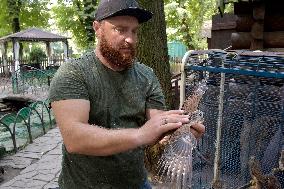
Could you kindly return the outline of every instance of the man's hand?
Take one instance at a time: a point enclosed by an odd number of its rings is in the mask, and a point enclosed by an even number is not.
[[[172,110],[168,111],[164,111],[160,113],[157,113],[149,117],[149,119],[139,130],[139,135],[142,144],[147,145],[155,143],[161,137],[166,133],[172,130],[178,129],[183,124],[189,123],[189,117],[188,115],[184,115],[184,111],[182,110]]]
[[[197,140],[202,137],[202,136],[205,132],[205,126],[200,122],[198,123],[197,123],[193,125],[189,126],[192,128],[190,128],[190,132],[194,135]],[[170,138],[170,134],[165,136],[158,142],[162,145],[168,144],[167,143]]]

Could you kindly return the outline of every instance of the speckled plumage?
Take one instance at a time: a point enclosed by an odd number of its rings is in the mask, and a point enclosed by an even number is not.
[[[170,188],[191,188],[192,168],[192,151],[196,144],[196,139],[190,131],[190,126],[202,120],[203,116],[202,112],[198,110],[198,106],[201,99],[204,93],[207,88],[205,82],[201,82],[203,83],[199,84],[193,94],[188,98],[187,98],[183,104],[183,108],[186,113],[190,115],[190,122],[184,125],[171,134],[162,154],[158,162],[156,171],[158,180],[162,184],[166,184]]]

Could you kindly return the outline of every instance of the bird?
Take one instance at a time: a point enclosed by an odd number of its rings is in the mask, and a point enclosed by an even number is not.
[[[189,123],[182,126],[180,128],[169,134],[169,138],[164,147],[164,149],[158,161],[156,168],[156,177],[158,181],[161,185],[165,185],[169,188],[191,188],[192,170],[192,151],[194,147],[196,147],[197,143],[196,139],[190,131],[190,127],[195,123],[203,121],[203,111],[198,110],[198,106],[203,95],[207,89],[206,82],[202,80],[197,86],[193,92],[184,102],[182,108],[189,117]]]
[[[277,178],[272,174],[270,174],[264,175],[261,170],[259,163],[255,156],[251,156],[249,162],[250,173],[252,177],[250,189],[281,189],[281,186]]]

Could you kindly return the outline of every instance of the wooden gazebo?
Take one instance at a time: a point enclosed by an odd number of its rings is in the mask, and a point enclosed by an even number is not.
[[[3,55],[4,73],[8,75],[9,71],[7,64],[7,50],[8,42],[12,42],[13,48],[13,57],[12,70],[11,68],[12,73],[19,69],[19,53],[20,47],[19,43],[22,42],[43,42],[46,44],[46,48],[48,59],[49,62],[51,58],[51,50],[50,43],[53,42],[62,42],[64,47],[64,58],[67,59],[68,57],[68,37],[61,36],[53,33],[47,32],[37,28],[32,28],[19,32],[0,38],[0,47],[2,55]]]

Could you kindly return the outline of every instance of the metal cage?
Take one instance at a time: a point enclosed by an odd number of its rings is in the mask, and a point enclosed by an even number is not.
[[[188,51],[183,58],[180,91],[180,109],[186,98],[196,86],[200,80],[206,80],[208,89],[204,95],[198,109],[204,112],[204,124],[206,127],[206,132],[202,139],[199,140],[198,145],[193,154],[193,184],[192,188],[247,188],[253,185],[261,184],[265,185],[275,178],[275,188],[279,187],[283,189],[284,181],[283,173],[284,153],[284,111],[283,107],[284,97],[284,54],[267,52],[237,51],[209,50],[205,51]]]

